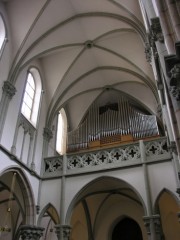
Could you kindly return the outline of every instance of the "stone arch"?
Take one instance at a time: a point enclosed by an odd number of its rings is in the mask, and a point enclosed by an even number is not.
[[[40,226],[42,217],[43,217],[46,212],[49,212],[49,214],[53,220],[54,220],[55,224],[59,224],[60,222],[60,218],[58,213],[55,207],[50,203],[48,203],[42,210],[38,218],[37,225]]]
[[[180,203],[177,197],[174,193],[169,190],[164,188],[159,194],[155,202],[154,209],[155,214],[159,214],[160,215],[161,223],[161,227],[162,233],[164,236],[166,240],[171,240],[171,239],[175,240],[179,240],[180,230],[178,218],[178,215],[180,211]]]
[[[33,192],[32,188],[28,179],[26,175],[23,170],[18,167],[11,167],[1,172],[0,179],[5,181],[6,183],[6,176],[15,174],[16,176],[16,183],[15,188],[13,192],[13,194],[15,194],[17,190],[17,186],[21,192],[22,196],[22,198],[20,202],[22,204],[23,202],[24,213],[25,211],[23,222],[22,220],[22,224],[33,225],[35,224],[35,204]],[[9,186],[9,182],[5,185]]]
[[[44,232],[43,239],[56,239],[57,235],[56,237],[55,225],[59,224],[60,222],[59,214],[58,213],[55,207],[50,203],[48,203],[42,210],[39,216],[37,224],[39,227],[43,227],[45,229]]]
[[[106,231],[108,227],[108,230],[116,218],[125,213],[123,208],[122,212],[119,208],[121,202],[125,207],[127,211],[130,217],[137,213],[137,217],[139,222],[141,223],[141,227],[144,228],[144,225],[142,219],[143,216],[146,215],[146,208],[143,199],[135,188],[125,181],[114,177],[103,176],[97,178],[93,180],[87,184],[77,193],[72,201],[69,206],[66,216],[66,224],[72,226],[79,220],[78,217],[80,217],[83,222],[81,225],[87,226],[88,238],[96,236],[102,219],[102,222],[105,218],[110,219],[108,223],[104,223]],[[110,212],[110,208],[113,208],[112,215]],[[128,210],[127,204],[131,207]],[[136,210],[133,213],[133,207]],[[145,236],[145,229],[143,229]],[[107,216],[104,215],[107,213]]]

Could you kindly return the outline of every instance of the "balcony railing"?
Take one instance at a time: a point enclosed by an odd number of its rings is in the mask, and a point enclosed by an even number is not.
[[[101,171],[110,170],[116,168],[130,167],[143,164],[144,161],[148,163],[152,163],[170,160],[172,158],[171,153],[168,147],[167,138],[163,137],[164,138],[157,138],[153,140],[147,141],[139,142],[133,143],[105,149],[101,149],[94,151],[79,152],[68,154],[65,156],[58,156],[45,158],[45,166],[44,177],[50,177],[61,176],[63,171],[64,166],[66,175],[77,174],[88,172]],[[62,163],[64,158],[65,164]]]

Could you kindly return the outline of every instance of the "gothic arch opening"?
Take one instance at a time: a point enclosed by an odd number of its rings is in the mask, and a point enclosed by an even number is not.
[[[0,225],[3,230],[0,234],[0,239],[5,240],[15,239],[17,236],[19,227],[22,225],[33,225],[35,221],[35,210],[34,199],[32,194],[32,190],[26,177],[20,169],[16,168],[11,168],[13,169],[8,169],[1,174],[0,179],[0,210],[3,217],[0,220]]]
[[[112,226],[116,220],[120,218],[120,216],[127,216],[131,219],[135,220],[142,230],[143,239],[147,240],[147,236],[143,221],[143,216],[146,215],[146,210],[142,199],[134,188],[126,182],[122,180],[111,177],[101,177],[94,180],[88,184],[78,193],[69,207],[67,216],[66,221],[67,224],[71,225],[72,229],[71,236],[71,240],[79,239],[87,240],[93,238],[98,240],[102,239],[107,240],[109,239]]]
[[[155,207],[158,214],[160,214],[162,230],[162,234],[166,240],[172,240],[170,239],[177,240],[178,240],[180,235],[180,228],[178,218],[178,216],[177,216],[180,211],[180,204],[177,198],[171,192],[166,189],[164,189],[159,195],[156,201],[156,205]]]
[[[143,240],[142,235],[141,229],[137,222],[130,218],[126,217],[125,217],[117,223],[113,230],[112,235],[112,240],[129,240],[127,239],[136,240]]]
[[[59,215],[58,215],[57,211],[53,205],[49,203],[47,206],[45,206],[43,210],[42,210],[38,220],[38,224],[39,226],[44,228],[46,230],[43,233],[43,239],[46,240],[50,240],[48,239],[54,240],[52,239],[57,239],[57,236],[55,232],[55,228],[54,226],[60,223]]]

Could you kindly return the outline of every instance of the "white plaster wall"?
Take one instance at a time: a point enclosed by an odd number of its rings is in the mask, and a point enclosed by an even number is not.
[[[41,210],[49,203],[51,203],[56,209],[59,214],[60,210],[61,188],[61,179],[53,179],[55,180],[43,181],[42,184],[40,194],[40,206]]]
[[[172,163],[173,162],[165,162],[163,163],[151,165],[148,166],[149,176],[151,192],[153,206],[155,203],[156,199],[162,190],[165,188],[176,194],[176,190],[177,188],[174,170]]]
[[[76,176],[70,177],[66,179],[66,190],[67,188],[65,195],[65,212],[67,212],[69,206],[72,201],[78,192],[85,186],[93,180],[100,177],[111,177],[123,180],[131,185],[139,194],[143,200],[146,206],[147,199],[146,201],[146,198],[145,189],[143,171],[141,167],[134,167],[136,168],[118,170],[114,171],[110,171],[105,173],[103,172],[99,173],[99,172],[95,174],[96,173],[88,174],[89,175]]]

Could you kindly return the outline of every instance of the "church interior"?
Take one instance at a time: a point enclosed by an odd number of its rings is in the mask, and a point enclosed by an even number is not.
[[[0,216],[0,240],[7,240],[179,240],[180,232],[180,86],[180,0],[175,0],[0,0]]]

